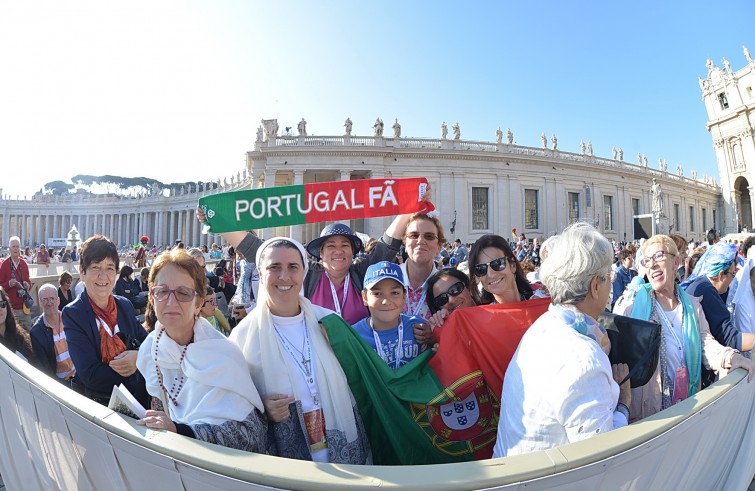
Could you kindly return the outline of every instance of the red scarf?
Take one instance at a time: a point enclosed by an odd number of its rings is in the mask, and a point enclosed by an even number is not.
[[[99,331],[101,343],[100,344],[102,364],[108,364],[119,354],[126,351],[126,347],[122,340],[115,334],[115,329],[117,325],[117,309],[114,297],[110,294],[106,308],[102,309],[89,299],[90,304],[97,318],[102,319],[109,328],[109,333],[101,323]]]

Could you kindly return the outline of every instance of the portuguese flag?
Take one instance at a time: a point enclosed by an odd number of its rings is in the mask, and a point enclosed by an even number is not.
[[[427,351],[408,364],[396,370],[389,367],[346,322],[335,314],[321,319],[332,347],[342,366],[366,427],[375,464],[392,465],[449,463],[491,458],[497,432],[503,376],[523,334],[536,319],[547,310],[549,298],[510,304],[482,306],[459,309],[448,318],[440,332],[440,347],[437,353]]]
[[[265,188],[216,194],[199,198],[199,205],[206,217],[205,231],[217,233],[332,221],[389,216],[418,212],[431,212],[435,206],[422,200],[429,184],[425,178],[400,178],[396,179],[369,179],[327,182]]]

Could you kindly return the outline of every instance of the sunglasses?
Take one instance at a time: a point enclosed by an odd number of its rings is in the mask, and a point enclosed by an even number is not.
[[[8,304],[8,301],[4,300],[0,300],[0,308],[6,308]]]
[[[475,276],[481,277],[488,274],[488,267],[492,268],[495,271],[499,272],[505,270],[507,266],[508,259],[504,256],[493,260],[487,263],[482,263],[474,265],[474,272]]]
[[[430,242],[434,241],[438,239],[438,235],[434,233],[427,232],[421,234],[417,232],[411,232],[406,234],[406,238],[417,241],[421,237],[426,241]]]
[[[197,294],[196,290],[186,287],[180,287],[176,289],[171,289],[161,286],[156,286],[151,289],[151,293],[154,299],[160,302],[167,301],[170,295],[173,294],[176,300],[179,302],[185,303],[193,301]]]
[[[464,291],[465,287],[464,282],[459,281],[449,287],[447,291],[435,297],[433,301],[436,307],[440,309],[448,303],[451,297],[456,297]]]

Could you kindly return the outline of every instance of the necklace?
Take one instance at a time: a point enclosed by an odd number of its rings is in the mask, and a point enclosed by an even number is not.
[[[299,349],[290,342],[287,337],[282,334],[276,326],[276,331],[284,346],[307,378],[311,378],[312,374],[311,369],[311,349],[307,350],[309,346],[308,332],[306,328],[304,330],[303,340],[301,349]],[[298,360],[291,351],[292,348],[299,356]],[[305,356],[305,350],[309,351],[308,356]]]
[[[179,406],[177,399],[179,394],[183,387],[186,381],[185,375],[180,367],[185,357],[189,345],[193,342],[194,338],[192,334],[192,337],[187,345],[183,347],[179,361],[179,368],[180,376],[174,379],[170,389],[165,387],[163,377],[157,362],[155,364],[156,372],[159,384],[176,407]],[[158,358],[158,348],[160,339],[165,329],[160,329],[156,337],[154,347],[154,356],[155,362]]]

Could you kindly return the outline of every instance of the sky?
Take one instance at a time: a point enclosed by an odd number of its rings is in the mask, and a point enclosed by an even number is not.
[[[244,169],[246,152],[252,149],[260,119],[277,118],[282,131],[305,117],[309,135],[342,135],[345,118],[353,120],[353,135],[373,135],[372,125],[379,116],[389,129],[397,117],[405,137],[439,138],[441,122],[460,125],[462,139],[494,141],[496,128],[510,128],[518,145],[540,146],[540,134],[557,135],[560,150],[579,152],[579,141],[592,141],[596,156],[610,157],[612,147],[623,148],[625,161],[634,162],[641,151],[655,168],[659,157],[667,160],[669,171],[681,164],[686,172],[719,176],[697,78],[705,76],[708,57],[720,67],[725,56],[735,71],[745,66],[743,44],[755,53],[754,1],[736,0],[717,3],[695,1],[576,2],[484,1],[471,2],[386,0],[381,2],[216,0],[210,1],[0,1],[0,187],[4,196],[30,196],[55,179],[67,182],[76,174],[148,177],[167,183],[226,178]]]

